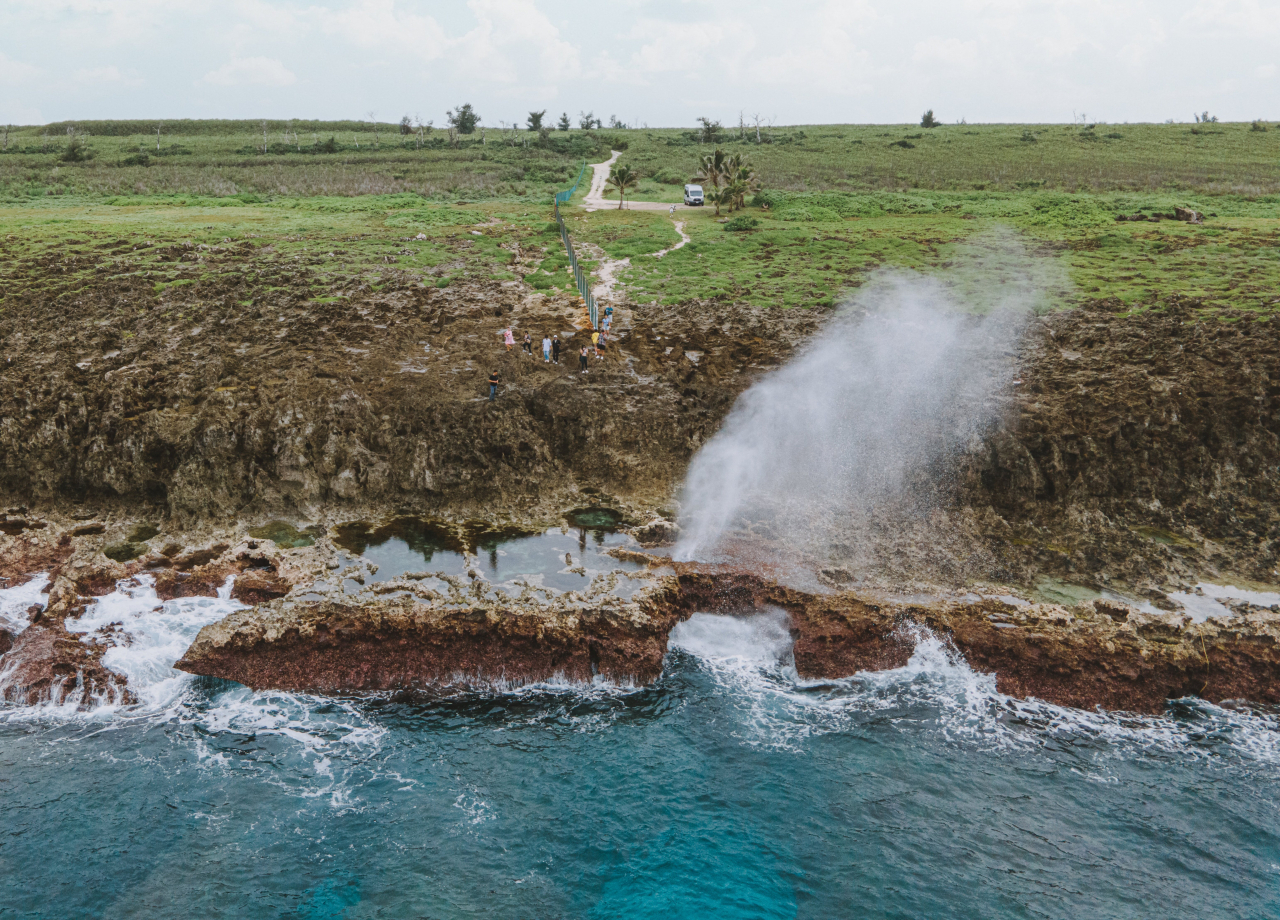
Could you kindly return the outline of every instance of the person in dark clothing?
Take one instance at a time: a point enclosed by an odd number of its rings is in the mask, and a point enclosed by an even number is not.
[[[532,340],[530,332],[526,332],[523,339],[523,348],[527,355],[532,356]]]
[[[588,351],[586,346],[583,346],[581,350],[579,358],[580,366],[580,373],[587,373],[588,363]]]
[[[496,391],[499,381],[499,376],[497,371],[495,371],[490,374],[488,381],[489,385],[489,401],[493,401],[495,399]]]
[[[552,337],[552,353],[553,361],[558,364],[560,363],[559,359],[560,355],[561,344],[557,334]]]

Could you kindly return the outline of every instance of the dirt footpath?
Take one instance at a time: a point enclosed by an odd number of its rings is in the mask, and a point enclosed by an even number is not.
[[[618,203],[605,198],[606,188],[610,168],[621,155],[621,151],[612,151],[612,156],[606,161],[592,165],[593,173],[591,185],[582,206],[589,211],[611,208],[618,209]],[[621,209],[628,210],[655,211],[671,211],[672,205],[667,203],[655,202],[624,201]],[[685,205],[675,205],[675,210],[684,210]]]

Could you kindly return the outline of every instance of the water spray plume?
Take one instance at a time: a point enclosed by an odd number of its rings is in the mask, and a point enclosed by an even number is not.
[[[674,553],[678,560],[710,560],[726,556],[726,545],[745,535],[777,539],[792,548],[817,540],[848,539],[850,532],[888,515],[920,516],[930,509],[947,485],[946,461],[974,444],[997,417],[998,395],[1010,382],[1015,348],[1027,314],[1020,296],[981,317],[961,310],[938,280],[899,275],[877,278],[847,304],[804,352],[742,394],[720,432],[693,459],[681,499],[683,536]]]

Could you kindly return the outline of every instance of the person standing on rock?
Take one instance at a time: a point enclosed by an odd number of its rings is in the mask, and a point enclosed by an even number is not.
[[[579,357],[580,369],[580,373],[587,374],[588,366],[588,348],[584,345],[581,349]]]
[[[595,355],[598,359],[602,357],[600,353],[600,333],[598,330],[592,332],[591,340],[595,353]]]
[[[507,351],[510,352],[514,344],[514,336],[511,328],[507,327],[503,332],[505,346]]]
[[[544,334],[542,342],[542,350],[545,364],[550,362],[550,355],[552,347],[552,340]]]
[[[522,344],[523,349],[528,356],[532,357],[532,340],[530,332],[526,332],[523,337]]]
[[[560,357],[561,343],[557,334],[552,337],[552,351],[554,363],[559,364],[560,362]]]
[[[488,379],[489,387],[489,401],[494,401],[496,394],[496,390],[499,383],[499,373],[495,370],[490,375]]]

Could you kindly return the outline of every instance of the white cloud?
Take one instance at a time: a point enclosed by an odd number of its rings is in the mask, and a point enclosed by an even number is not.
[[[142,86],[145,81],[122,73],[115,65],[101,67],[80,69],[73,72],[72,77],[73,82],[81,87],[98,88],[106,85],[125,86]]]
[[[202,79],[204,83],[220,86],[244,86],[248,85],[274,87],[290,86],[296,82],[296,76],[277,60],[263,57],[235,58],[216,70],[206,73]]]
[[[978,59],[978,45],[976,41],[962,41],[956,38],[942,38],[934,36],[916,43],[913,52],[913,60],[924,65],[935,62],[960,66],[968,66],[976,63]]]
[[[1222,118],[1276,117],[1280,0],[792,0],[622,0],[589,6],[580,0],[230,0],[213,5],[192,0],[0,0],[0,45],[20,60],[0,54],[0,104],[60,119],[182,113],[197,117],[290,113],[302,117],[351,117],[368,110],[426,112],[439,119],[446,107],[469,99],[489,119],[522,117],[529,108],[610,113],[655,124],[689,124],[697,114],[734,121],[740,108],[764,111],[781,123],[830,120],[909,121],[930,106],[946,119],[1003,120],[1069,119],[1073,108],[1107,120],[1162,120],[1192,107],[1210,108]],[[247,84],[262,88],[249,96],[235,89]]]
[[[392,50],[412,55],[419,60],[429,60],[438,57],[449,45],[448,37],[435,18],[396,9],[396,0],[359,0],[340,10],[334,11],[321,7],[313,7],[306,11],[306,18],[315,18],[324,32],[345,42],[350,42],[361,48],[382,51]]]
[[[520,83],[544,90],[553,90],[558,81],[577,76],[580,71],[579,51],[575,46],[561,38],[559,30],[537,7],[533,0],[468,0],[468,6],[478,20],[477,26],[458,40],[455,45],[458,63],[469,68],[483,80],[512,84]]]
[[[15,87],[31,80],[39,74],[40,69],[24,62],[15,60],[0,52],[0,87]]]

